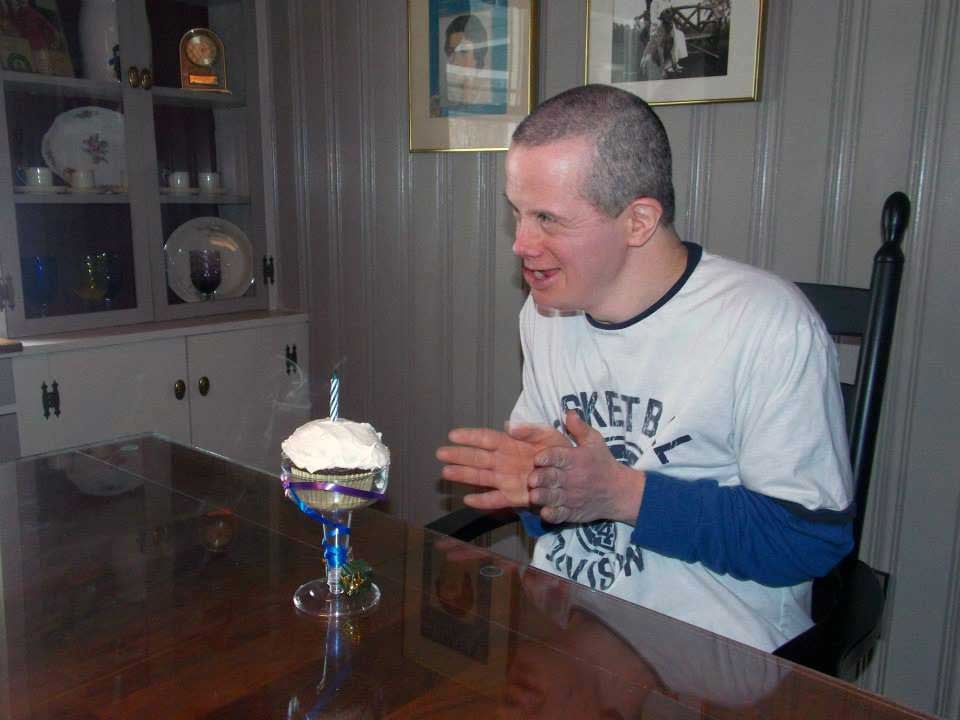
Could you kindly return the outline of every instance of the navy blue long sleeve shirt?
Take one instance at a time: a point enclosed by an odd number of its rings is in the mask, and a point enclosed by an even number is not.
[[[689,562],[699,562],[714,572],[775,587],[790,586],[824,575],[853,548],[853,507],[843,511],[819,510],[813,512],[800,505],[753,492],[742,486],[722,487],[714,480],[682,480],[646,471],[646,483],[640,511],[630,539],[634,544],[666,556]],[[521,519],[528,533],[538,537],[554,527],[532,512],[522,510]]]

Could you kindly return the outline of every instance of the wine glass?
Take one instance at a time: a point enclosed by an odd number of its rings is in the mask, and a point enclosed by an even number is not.
[[[221,283],[221,256],[219,251],[210,249],[196,249],[189,251],[190,263],[190,278],[195,288],[208,300],[214,299],[214,293]]]
[[[105,252],[100,254],[101,255],[106,277],[106,284],[104,296],[104,305],[107,310],[112,309],[114,299],[116,299],[123,287],[123,276],[120,257],[119,253],[109,252]]]
[[[388,480],[388,467],[345,474],[331,474],[309,473],[295,468],[286,454],[281,453],[281,478],[287,495],[304,513],[322,524],[324,536],[324,556],[327,572],[326,577],[309,581],[298,588],[293,597],[294,605],[305,614],[321,617],[347,617],[362,614],[374,608],[380,600],[381,590],[370,581],[355,591],[344,582],[343,572],[350,556],[350,529],[353,511],[367,507],[385,496]]]
[[[104,253],[93,253],[81,257],[80,281],[79,285],[75,291],[76,295],[89,304],[99,304],[107,294],[108,278],[107,261]]]
[[[46,317],[48,313],[48,306],[56,296],[58,285],[58,276],[56,258],[48,256],[34,256],[21,259],[21,266],[24,296],[28,307],[32,306],[36,308],[38,312],[28,311],[28,316]]]

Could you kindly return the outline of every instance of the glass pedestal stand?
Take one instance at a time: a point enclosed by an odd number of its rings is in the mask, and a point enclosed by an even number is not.
[[[294,595],[293,601],[298,610],[312,616],[336,618],[358,615],[373,609],[379,602],[381,594],[380,590],[372,581],[351,595],[347,594],[340,582],[342,567],[349,555],[349,530],[352,517],[352,511],[337,513],[320,513],[330,524],[323,524],[325,539],[325,557],[327,572],[326,578],[319,578],[305,583],[298,588]]]
[[[281,479],[286,495],[302,512],[321,525],[324,535],[324,557],[327,570],[326,577],[313,580],[301,585],[294,594],[293,602],[298,610],[312,616],[328,618],[340,618],[360,615],[378,606],[381,590],[367,578],[365,583],[358,588],[345,584],[341,576],[350,558],[350,532],[352,513],[383,499],[388,483],[388,467],[345,474],[315,474],[295,469],[286,454],[281,455]]]

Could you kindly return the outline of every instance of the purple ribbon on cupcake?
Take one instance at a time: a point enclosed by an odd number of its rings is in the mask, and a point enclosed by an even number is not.
[[[331,482],[321,481],[284,481],[284,488],[292,488],[296,490],[314,490],[335,492],[361,499],[378,501],[384,497],[384,493],[373,492]]]
[[[281,476],[282,483],[286,490],[311,490],[335,492],[361,499],[376,501],[384,498],[385,493],[364,490],[349,486],[327,481],[307,481],[293,480],[292,475],[283,469]]]

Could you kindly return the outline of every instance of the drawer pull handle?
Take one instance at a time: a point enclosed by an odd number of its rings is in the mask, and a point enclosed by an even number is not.
[[[174,388],[174,392],[176,400],[181,400],[185,397],[186,391],[186,383],[182,379],[178,379],[175,383]]]
[[[199,380],[198,384],[198,388],[201,396],[205,396],[209,393],[210,387],[210,382],[207,376],[202,376]]]

